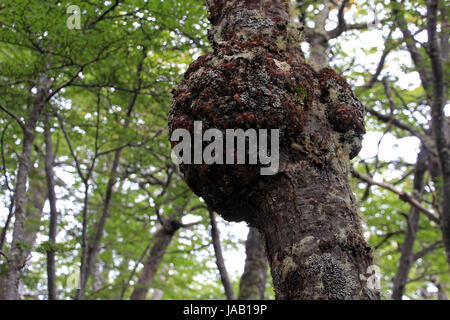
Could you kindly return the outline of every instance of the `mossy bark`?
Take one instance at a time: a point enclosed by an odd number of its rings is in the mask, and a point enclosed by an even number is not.
[[[300,49],[300,33],[303,28],[290,19],[290,1],[274,0],[209,0],[208,4],[213,28],[208,34],[213,50],[192,63],[185,74],[185,78],[174,94],[174,101],[169,114],[170,132],[181,127],[193,132],[193,121],[202,121],[204,130],[211,128],[223,130],[230,128],[280,129],[280,165],[278,173],[272,176],[261,176],[257,165],[182,164],[180,167],[189,186],[207,202],[208,206],[228,220],[245,221],[258,228],[264,237],[277,299],[377,299],[379,294],[366,285],[366,270],[372,263],[371,251],[364,240],[353,196],[347,180],[351,159],[359,153],[364,127],[364,108],[344,79],[329,68],[316,70],[307,64]]]

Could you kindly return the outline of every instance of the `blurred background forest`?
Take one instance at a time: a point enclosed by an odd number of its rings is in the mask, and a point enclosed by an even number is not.
[[[172,92],[190,63],[209,49],[207,12],[203,1],[194,0],[60,1],[26,0],[1,0],[0,8],[0,297],[29,299],[209,299],[274,297],[267,264],[261,254],[261,241],[253,230],[248,239],[246,223],[229,223],[209,212],[202,201],[190,191],[171,158],[167,122]],[[357,197],[366,237],[374,251],[383,299],[447,299],[450,292],[450,272],[443,239],[450,237],[441,226],[442,217],[450,215],[442,201],[449,192],[444,186],[438,148],[432,132],[431,110],[438,85],[446,93],[449,74],[449,2],[441,0],[436,12],[424,1],[355,0],[303,1],[295,1],[297,19],[303,20],[305,28],[301,45],[309,62],[318,67],[330,66],[345,76],[366,108],[366,134],[361,153],[353,162],[352,187]],[[443,133],[448,144],[450,107],[444,108]],[[436,53],[444,75],[443,84],[436,80]],[[435,42],[430,41],[430,32],[436,32]]]

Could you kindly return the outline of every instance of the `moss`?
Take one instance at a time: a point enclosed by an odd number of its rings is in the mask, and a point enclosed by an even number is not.
[[[363,125],[359,102],[354,96],[344,78],[327,68],[317,72],[304,62],[304,58],[298,46],[299,26],[289,20],[284,4],[280,2],[267,6],[245,1],[210,1],[209,5],[213,14],[212,22],[214,27],[209,36],[214,50],[200,57],[188,67],[183,81],[175,92],[173,104],[169,112],[169,123],[170,133],[177,128],[192,130],[194,121],[203,121],[203,130],[214,128],[223,131],[230,128],[255,129],[280,129],[280,169],[287,164],[306,160],[318,170],[330,169],[340,174],[347,174],[349,164],[346,160],[358,153]],[[258,211],[250,207],[249,196],[259,192],[260,182],[266,179],[258,174],[260,167],[247,165],[242,166],[212,165],[207,169],[198,165],[181,165],[181,169],[191,189],[198,195],[203,197],[210,207],[223,215],[225,219],[252,223]]]
[[[296,89],[295,95],[296,101],[303,103],[305,99],[307,96],[307,89],[303,86],[300,84],[299,84]]]

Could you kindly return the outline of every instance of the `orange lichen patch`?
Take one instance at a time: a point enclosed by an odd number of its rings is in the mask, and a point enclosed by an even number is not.
[[[318,73],[319,84],[321,88],[327,88],[331,82],[328,81],[333,80],[338,84],[344,89],[349,89],[347,90],[351,91],[351,88],[345,79],[330,68],[324,68]]]
[[[235,71],[236,66],[236,62],[235,61],[231,61],[229,62],[224,64],[222,68],[221,69],[225,75],[229,75],[231,73]]]
[[[278,67],[274,59],[271,54],[266,54],[262,59],[262,61],[264,65],[267,69],[271,76],[275,77],[279,77],[287,81],[289,83],[288,84],[292,81],[289,77],[290,74]]]
[[[181,117],[177,117],[173,119],[172,126],[173,130],[180,128],[186,129],[189,130],[193,129],[193,121],[191,117],[184,115],[179,116]]]
[[[184,76],[185,79],[187,79],[191,74],[195,72],[201,67],[205,65],[208,60],[212,57],[212,52],[210,52],[206,54],[201,56],[196,60],[190,64]]]
[[[251,125],[255,123],[256,119],[255,115],[253,113],[245,112],[244,111],[243,116],[247,124]]]
[[[239,127],[243,125],[245,120],[244,121],[244,117],[243,114],[238,114],[235,119],[235,122]]]
[[[359,112],[357,109],[345,106],[339,108],[335,111],[335,115],[336,120],[334,124],[336,129],[342,132],[346,132],[350,130],[354,130],[357,134],[362,134],[366,133],[364,124],[360,121],[360,117]]]
[[[241,106],[243,106],[243,104],[238,93],[236,93],[233,97],[236,102]]]

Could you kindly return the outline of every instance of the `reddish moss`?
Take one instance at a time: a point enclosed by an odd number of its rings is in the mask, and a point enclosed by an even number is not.
[[[234,28],[226,25],[222,26],[209,35],[214,50],[200,57],[190,65],[183,80],[174,94],[173,106],[170,110],[169,123],[170,133],[176,128],[185,128],[192,132],[194,120],[203,122],[203,130],[214,128],[221,130],[225,133],[225,129],[248,128],[280,129],[280,157],[282,161],[291,162],[308,160],[318,168],[323,168],[328,165],[330,147],[325,141],[331,137],[326,132],[332,126],[336,131],[344,133],[352,129],[357,134],[364,132],[362,114],[358,107],[349,103],[333,103],[330,92],[333,88],[345,96],[341,100],[356,99],[346,81],[329,68],[316,72],[304,62],[302,53],[294,46],[282,49],[278,40],[282,36],[287,45],[287,17],[273,13],[280,9],[272,8],[266,12],[268,18],[275,18],[272,22],[263,19],[258,21],[263,24],[262,28],[273,26],[273,33],[269,35],[242,27],[248,32],[246,41],[242,40]],[[251,210],[248,206],[248,196],[257,191],[259,183],[269,178],[259,175],[260,166],[245,165],[241,166],[231,165],[180,165],[188,185],[212,207],[231,220],[241,220],[252,221]],[[321,103],[326,105],[327,119],[323,119],[314,111]],[[293,142],[303,147],[293,152],[292,146]],[[219,25],[221,17],[216,15],[212,20]],[[214,32],[220,32],[218,43],[214,39]],[[226,6],[226,10],[235,10],[230,6]],[[357,153],[356,146],[352,152]]]
[[[330,68],[324,68],[319,72],[318,76],[319,80],[319,84],[321,88],[328,88],[330,85],[330,80],[334,81],[338,84],[344,89],[350,90],[351,92],[351,88],[345,79]]]

